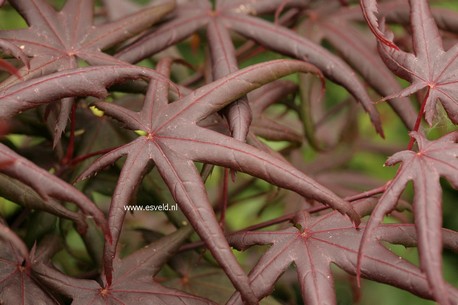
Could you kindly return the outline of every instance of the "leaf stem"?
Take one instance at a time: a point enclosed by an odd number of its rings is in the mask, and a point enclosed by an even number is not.
[[[428,88],[424,98],[423,99],[417,118],[414,126],[414,130],[412,131],[418,132],[425,110],[426,103],[429,97],[431,87],[429,85]],[[411,151],[415,142],[415,138],[411,136],[410,135],[410,140],[407,149]]]
[[[70,118],[71,123],[70,132],[69,142],[67,147],[67,151],[65,156],[61,161],[63,165],[67,165],[71,162],[74,151],[75,134],[76,124],[76,103],[73,103],[72,106]]]

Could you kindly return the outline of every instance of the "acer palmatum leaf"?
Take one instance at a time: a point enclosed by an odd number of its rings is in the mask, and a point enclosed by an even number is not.
[[[118,20],[106,23],[95,25],[93,20],[94,0],[68,0],[60,12],[56,11],[47,0],[28,1],[24,0],[11,0],[10,3],[26,21],[29,27],[25,29],[9,30],[0,31],[0,38],[14,45],[30,57],[30,67],[26,67],[19,70],[19,74],[28,79],[62,70],[78,68],[78,60],[83,60],[91,65],[126,64],[102,51],[124,41],[129,38],[143,31],[159,20],[173,9],[175,5],[174,1],[162,1],[159,5],[147,8]],[[58,121],[55,127],[54,136],[56,144],[66,126],[74,99],[67,99],[60,107]],[[19,82],[12,77],[0,83],[0,89],[4,89]]]
[[[247,67],[200,88],[172,103],[168,103],[168,84],[161,81],[152,80],[145,99],[143,108],[139,113],[111,103],[97,102],[95,106],[120,122],[128,129],[143,131],[145,135],[101,157],[80,175],[82,179],[111,164],[122,156],[128,155],[116,186],[111,205],[109,220],[114,242],[106,248],[105,271],[109,280],[112,267],[110,259],[114,254],[126,211],[122,208],[131,200],[137,186],[153,163],[167,184],[172,195],[199,235],[207,244],[212,253],[228,275],[235,287],[244,294],[245,301],[254,303],[246,276],[233,255],[225,239],[207,196],[204,185],[193,161],[220,165],[261,178],[281,187],[290,189],[306,197],[312,198],[330,206],[349,216],[355,224],[359,224],[359,217],[349,204],[287,163],[279,159],[232,138],[198,126],[199,121],[220,110],[233,101],[264,84],[295,72],[310,72],[320,75],[320,71],[315,67],[302,61],[278,60]],[[166,73],[170,71],[160,64],[157,68]]]
[[[11,55],[18,59],[23,63],[26,68],[30,68],[30,60],[27,55],[23,50],[23,49],[12,43],[6,40],[2,39],[0,39],[0,49],[2,49],[4,54]]]
[[[95,280],[79,279],[68,276],[47,265],[40,261],[34,262],[33,273],[40,281],[44,285],[63,295],[72,299],[72,305],[104,305],[127,304],[145,305],[156,304],[179,304],[202,305],[216,305],[212,301],[162,286],[159,282],[155,281],[153,277],[182,244],[192,231],[188,226],[144,247],[123,259],[115,258],[115,270],[113,281],[109,284],[105,282],[101,283]]]
[[[440,176],[445,177],[454,188],[458,188],[458,132],[453,132],[437,140],[429,141],[422,135],[411,131],[411,136],[415,138],[418,144],[418,152],[409,150],[398,152],[387,160],[386,165],[391,165],[402,163],[395,177],[390,181],[372,214],[361,241],[358,262],[358,273],[363,263],[368,241],[374,239],[373,233],[382,220],[384,216],[395,208],[400,197],[408,182],[412,180],[414,187],[414,198],[413,207],[418,240],[421,267],[427,275],[429,285],[436,300],[442,305],[449,305],[446,286],[442,276],[442,241],[441,237],[442,219],[442,189],[440,183]]]
[[[231,245],[240,250],[244,250],[254,245],[271,245],[250,272],[249,276],[252,287],[259,298],[263,298],[271,293],[277,280],[293,262],[296,268],[304,304],[311,305],[337,305],[334,283],[334,277],[331,267],[331,263],[336,265],[351,275],[355,274],[359,245],[365,229],[363,223],[358,230],[352,226],[338,213],[334,211],[322,216],[311,216],[301,210],[296,216],[293,223],[289,228],[278,231],[256,231],[236,233],[228,237]],[[383,242],[402,244],[406,246],[416,246],[417,241],[414,226],[410,224],[391,224],[380,226],[373,231],[374,239],[370,241],[370,246],[364,256],[364,261],[361,267],[361,274],[364,278],[392,285],[409,291],[424,298],[432,299],[435,297],[428,288],[428,282],[420,268],[403,259],[386,248]],[[376,202],[372,199],[355,202],[354,207],[362,217],[370,212]],[[448,246],[456,251],[458,246],[454,240],[457,236],[456,232],[444,230],[445,240]],[[458,290],[449,285],[445,287],[451,300],[458,298]],[[235,293],[229,301],[228,305],[242,304],[239,294]]]
[[[0,222],[0,238],[2,242],[6,244],[10,243],[12,247],[16,249],[17,253],[25,259],[28,259],[28,251],[27,247],[21,239],[7,226],[3,223],[3,219],[1,219]]]
[[[287,7],[305,8],[310,4],[311,0],[291,0],[287,1],[281,0],[271,0],[257,1],[235,0],[216,0],[216,11],[228,11],[230,10],[249,15],[260,15],[275,12],[279,7],[283,7],[284,10]]]
[[[387,23],[392,24],[408,25],[410,21],[410,16],[409,12],[410,8],[409,4],[409,0],[393,0],[389,1],[384,1],[378,4],[379,15],[384,17]],[[440,30],[451,32],[458,32],[458,27],[457,16],[458,12],[456,10],[445,7],[438,6],[433,4],[434,6],[431,7],[431,11],[437,25]]]
[[[427,0],[410,0],[410,14],[414,54],[390,47],[383,43],[379,43],[379,50],[388,67],[399,76],[411,82],[410,86],[395,94],[385,97],[385,99],[408,96],[426,87],[427,91],[418,117],[425,116],[426,121],[431,125],[437,112],[437,101],[441,103],[453,123],[458,124],[458,78],[456,74],[458,67],[458,43],[447,51],[444,50],[440,33],[433,17]],[[363,9],[376,9],[376,0],[361,0],[363,4]],[[392,42],[393,34],[389,33],[381,36]],[[371,18],[367,21],[372,23],[371,28],[376,28],[375,19]],[[385,29],[382,23],[381,30]]]
[[[76,58],[82,59],[92,64],[116,64],[121,62],[101,51],[125,40],[146,29],[174,8],[174,1],[164,1],[156,7],[151,7],[118,20],[100,25],[93,25],[93,14],[94,0],[68,0],[59,13],[45,0],[26,1],[22,0],[11,0],[10,2],[28,23],[29,28],[24,29],[0,31],[0,38],[5,40],[21,49],[26,54],[31,57],[28,78],[65,69],[77,67]],[[1,87],[9,86],[10,82],[4,82]]]
[[[7,72],[11,74],[11,75],[15,75],[17,78],[21,79],[22,77],[19,73],[18,69],[7,61],[0,59],[0,70],[2,70]]]
[[[33,305],[58,305],[59,303],[42,288],[40,284],[31,277],[31,261],[27,247],[21,239],[0,220],[0,303],[5,305],[10,304]]]
[[[156,31],[151,32],[125,48],[115,55],[119,59],[131,62],[137,62],[168,47],[190,36],[202,27],[211,27],[213,23],[220,24],[224,27],[235,31],[247,38],[255,41],[268,49],[309,62],[321,69],[326,77],[344,86],[362,105],[364,109],[368,112],[377,132],[383,135],[379,114],[364,87],[350,67],[339,58],[319,45],[312,42],[289,29],[250,15],[271,12],[275,12],[278,7],[284,4],[304,8],[308,2],[275,0],[267,0],[260,2],[251,2],[244,4],[230,5],[226,2],[217,5],[217,9],[213,10],[209,1],[204,0],[178,5],[175,18],[158,27]],[[218,44],[217,40],[211,39],[210,44]]]

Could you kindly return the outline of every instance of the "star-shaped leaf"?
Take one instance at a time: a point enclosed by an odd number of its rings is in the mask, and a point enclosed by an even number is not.
[[[174,1],[167,1],[157,6],[148,8],[115,21],[97,25],[93,25],[93,14],[94,0],[68,0],[59,13],[45,0],[11,0],[10,2],[28,23],[29,27],[24,29],[0,31],[0,38],[14,45],[30,57],[30,67],[24,67],[18,72],[25,80],[57,71],[79,67],[78,60],[83,60],[92,65],[111,64],[126,64],[102,51],[131,37],[145,30],[174,8]],[[55,135],[56,141],[64,129],[74,100],[68,99],[62,104],[59,116],[59,122],[55,128]],[[1,83],[0,89],[5,89],[18,82],[16,78],[11,78]]]
[[[337,305],[331,263],[336,265],[351,275],[355,275],[359,246],[364,230],[364,224],[357,229],[347,223],[344,217],[334,211],[322,216],[313,217],[304,212],[299,212],[294,220],[294,226],[278,231],[243,232],[234,234],[229,237],[229,241],[235,248],[243,250],[253,245],[271,245],[270,249],[263,255],[249,274],[250,281],[254,291],[259,298],[269,295],[281,274],[293,263],[297,269],[298,277],[304,304],[311,305]],[[361,266],[361,275],[366,278],[395,286],[409,291],[422,297],[431,299],[435,297],[428,288],[428,282],[420,269],[387,249],[382,242],[386,242],[411,246],[416,246],[415,230],[413,224],[391,224],[381,226],[373,231],[374,240],[370,242],[364,255],[364,262]],[[370,212],[374,204],[374,200],[370,199],[355,203],[355,209],[363,216]],[[456,300],[458,293],[457,289],[446,285],[450,300]],[[235,293],[227,304],[242,304],[239,293]],[[450,246],[457,249],[452,237]],[[456,232],[449,232],[445,233],[456,237]]]
[[[390,95],[384,99],[407,96],[427,87],[426,95],[423,101],[420,116],[424,115],[427,122],[431,125],[437,113],[437,105],[438,99],[454,124],[458,124],[458,97],[457,86],[458,78],[456,72],[458,68],[458,43],[445,52],[439,31],[433,17],[427,0],[409,0],[414,54],[401,51],[392,41],[393,33],[383,34],[384,24],[379,27],[375,15],[377,6],[375,0],[360,0],[368,22],[379,40],[379,50],[388,67],[399,76],[409,81],[411,85],[396,94]]]
[[[215,305],[211,301],[176,290],[165,287],[156,282],[153,277],[173,254],[189,235],[192,230],[188,227],[179,230],[135,252],[122,260],[118,258],[115,261],[116,271],[111,285],[106,283],[101,284],[94,280],[76,279],[63,274],[39,261],[34,262],[33,271],[35,276],[44,284],[59,293],[71,298],[73,305],[99,305],[132,304],[144,305],[157,304],[170,304]]]
[[[102,51],[133,36],[149,27],[174,8],[174,3],[170,1],[164,2],[160,5],[146,9],[122,19],[99,25],[93,25],[93,0],[68,0],[59,13],[46,0],[11,0],[10,2],[24,18],[30,27],[25,29],[0,31],[0,38],[18,47],[26,54],[31,57],[30,64],[30,69],[24,77],[28,78],[65,69],[78,67],[77,59],[82,59],[93,65],[121,63]],[[7,82],[2,83],[2,87],[11,85]]]
[[[383,134],[379,114],[364,87],[347,64],[324,48],[299,35],[288,28],[276,25],[254,16],[274,12],[282,6],[303,8],[307,5],[307,1],[291,1],[275,0],[226,2],[228,1],[216,1],[216,7],[213,11],[210,1],[204,0],[195,0],[176,7],[174,18],[160,26],[154,31],[145,35],[116,54],[117,58],[132,63],[137,62],[170,46],[190,36],[202,27],[206,27],[208,37],[211,47],[213,75],[226,75],[225,71],[233,72],[237,63],[232,54],[233,45],[229,38],[228,30],[233,30],[245,37],[254,41],[271,50],[309,62],[321,69],[324,75],[331,80],[344,86],[362,105],[369,115],[378,133]],[[237,125],[237,133],[244,134],[248,125],[249,113],[240,106],[229,119],[231,128]]]
[[[435,141],[429,141],[421,134],[412,132],[411,134],[416,140],[418,144],[418,151],[402,151],[395,154],[387,160],[386,165],[393,165],[401,162],[402,164],[397,174],[387,187],[371,217],[361,242],[359,265],[364,264],[364,256],[367,248],[366,244],[369,240],[374,238],[374,232],[384,216],[396,207],[398,201],[408,182],[412,180],[414,187],[414,200],[413,207],[418,240],[421,266],[427,275],[429,285],[436,300],[443,305],[449,304],[447,296],[447,291],[442,275],[442,241],[441,237],[442,219],[442,189],[440,183],[440,176],[445,177],[454,188],[458,188],[458,132],[453,132]]]
[[[163,284],[169,287],[177,289],[196,295],[204,296],[210,298],[218,304],[224,304],[231,296],[234,292],[234,289],[222,270],[207,260],[202,259],[202,255],[195,252],[187,251],[176,256],[169,263],[170,267],[175,271],[178,277],[174,273],[174,276],[169,278],[167,274],[163,274],[165,278]],[[260,301],[260,305],[279,305],[279,302],[272,298],[266,298]]]
[[[279,159],[232,138],[196,125],[199,121],[220,110],[225,106],[263,84],[294,72],[307,72],[320,73],[315,67],[300,61],[277,60],[249,67],[231,74],[200,88],[172,103],[168,103],[168,83],[152,80],[147,93],[142,111],[134,112],[114,104],[102,102],[95,103],[96,107],[122,123],[124,127],[134,130],[142,130],[145,135],[101,157],[82,174],[82,179],[111,164],[122,156],[127,155],[110,207],[109,222],[114,242],[105,246],[105,271],[109,283],[112,270],[111,260],[116,251],[116,245],[120,232],[125,213],[124,206],[129,203],[139,182],[154,164],[167,185],[173,197],[212,253],[228,275],[234,285],[243,295],[247,303],[256,303],[245,274],[234,257],[225,239],[208,198],[203,182],[194,164],[195,161],[223,166],[258,177],[278,186],[292,190],[302,195],[319,201],[332,207],[349,216],[356,224],[360,220],[349,204],[287,163]],[[159,72],[168,76],[170,61],[161,61],[157,68]]]
[[[31,276],[31,261],[28,249],[21,239],[0,220],[0,304],[42,305],[58,305],[58,301],[42,288],[39,282]]]

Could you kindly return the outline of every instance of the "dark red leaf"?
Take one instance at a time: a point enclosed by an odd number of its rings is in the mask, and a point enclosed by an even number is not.
[[[326,77],[344,86],[360,102],[368,113],[378,133],[383,135],[379,114],[364,88],[353,72],[345,63],[325,49],[311,42],[288,29],[248,15],[253,15],[275,11],[279,6],[284,5],[295,7],[304,7],[308,2],[272,0],[246,4],[242,4],[238,2],[230,3],[224,2],[218,3],[215,11],[211,10],[208,1],[201,0],[179,6],[176,12],[176,17],[153,32],[146,35],[117,54],[118,58],[131,62],[137,62],[171,45],[188,37],[199,28],[205,26],[213,32],[215,24],[223,23],[227,27],[238,32],[249,39],[252,39],[272,50],[307,61],[321,69]],[[217,41],[220,37],[209,32],[212,48],[217,46],[220,48],[224,45]],[[228,41],[223,44],[228,45]]]
[[[442,276],[442,244],[441,240],[442,216],[442,190],[439,177],[444,176],[454,188],[458,188],[458,143],[458,132],[454,132],[434,141],[429,141],[419,133],[412,133],[418,144],[418,152],[410,150],[399,152],[388,159],[386,165],[392,165],[403,162],[397,174],[387,187],[372,215],[362,238],[361,243],[358,262],[358,270],[365,260],[364,256],[369,240],[374,238],[374,232],[384,216],[396,207],[397,202],[409,181],[413,181],[415,194],[414,199],[414,212],[417,232],[421,266],[427,275],[429,285],[436,300],[441,304],[449,304],[446,285]]]
[[[458,44],[447,51],[444,50],[440,34],[429,7],[428,1],[424,0],[410,1],[411,13],[411,24],[413,31],[412,37],[413,41],[414,54],[405,52],[396,48],[387,47],[384,43],[380,44],[380,51],[389,68],[395,73],[412,83],[410,86],[397,93],[386,97],[385,99],[407,96],[427,87],[428,93],[423,102],[424,115],[427,122],[431,125],[437,113],[437,103],[439,99],[451,120],[456,124],[458,123],[458,94],[456,91],[456,84],[458,80],[455,72],[458,67]],[[390,33],[377,38],[391,41],[393,35]],[[364,3],[373,3],[366,8],[373,10],[376,8],[374,0],[368,1]],[[378,29],[375,19],[371,18],[372,28]],[[380,31],[375,32],[380,36]]]
[[[278,231],[241,232],[229,237],[230,244],[238,249],[243,250],[253,245],[271,245],[270,249],[262,256],[249,275],[251,284],[259,299],[271,293],[277,279],[293,262],[296,267],[304,303],[310,305],[333,305],[337,304],[331,267],[332,263],[353,276],[356,272],[356,265],[358,257],[358,247],[365,231],[363,224],[358,230],[348,224],[340,214],[334,212],[318,217],[312,217],[304,212],[299,212],[294,221],[294,226]],[[420,269],[387,249],[381,242],[397,243],[415,247],[416,243],[415,233],[413,225],[392,224],[384,225],[373,231],[373,239],[368,245],[361,268],[361,275],[366,278],[395,286],[407,290],[424,298],[435,298],[428,288],[428,282]],[[373,205],[374,200],[366,200],[355,203],[355,208],[363,216],[369,213]],[[458,293],[457,289],[447,285],[445,288],[450,300],[456,300]],[[242,304],[240,297],[236,292],[227,304]],[[455,236],[455,232],[443,232]],[[449,245],[456,248],[456,244]]]
[[[378,12],[376,0],[360,0],[361,5],[363,14],[371,30],[380,42],[381,42],[387,46],[396,50],[400,49],[391,41],[385,37],[384,33],[382,33],[379,27],[377,15]]]
[[[245,296],[247,302],[255,303],[245,274],[236,261],[226,241],[209,202],[204,185],[192,161],[196,161],[224,166],[259,177],[279,186],[293,190],[304,196],[318,200],[348,215],[357,224],[360,219],[349,204],[287,163],[279,159],[234,139],[200,127],[196,123],[224,107],[234,100],[263,84],[294,72],[307,72],[320,73],[316,68],[306,63],[298,61],[278,60],[257,65],[238,71],[196,90],[179,100],[168,104],[167,90],[159,91],[165,84],[160,81],[152,80],[141,112],[135,112],[113,104],[99,102],[94,104],[106,114],[122,122],[126,128],[145,131],[145,135],[119,148],[100,158],[81,175],[82,179],[98,171],[111,164],[123,155],[128,155],[120,176],[113,198],[110,210],[109,222],[114,241],[113,245],[107,245],[105,266],[108,279],[112,269],[110,259],[115,252],[125,212],[122,207],[130,201],[138,184],[153,162],[169,188],[170,192],[200,236],[208,245],[212,253],[226,272],[236,288]]]
[[[73,305],[79,305],[136,304],[140,305],[159,304],[189,304],[193,305],[216,304],[211,301],[176,290],[164,287],[154,280],[153,277],[174,253],[192,231],[188,228],[184,228],[153,243],[123,259],[116,258],[115,263],[116,270],[113,280],[110,284],[105,282],[101,284],[94,280],[72,278],[41,262],[37,261],[33,267],[33,273],[43,284],[57,292],[71,298]]]
[[[20,69],[19,74],[28,79],[58,71],[70,69],[78,67],[78,59],[81,59],[93,65],[120,64],[126,64],[102,51],[131,37],[145,30],[172,10],[176,4],[172,1],[167,1],[153,7],[148,8],[118,20],[98,25],[93,25],[93,14],[94,0],[68,0],[59,13],[45,0],[26,1],[22,0],[12,0],[11,3],[28,23],[29,28],[16,30],[0,31],[0,39],[14,45],[24,53],[31,57],[30,64],[26,69]],[[62,105],[58,125],[55,131],[55,138],[57,142],[66,124],[73,101]],[[10,87],[18,81],[11,78],[0,84],[2,90]]]
[[[11,86],[0,93],[0,119],[9,118],[21,112],[44,104],[48,104],[65,97],[92,96],[100,98],[104,98],[108,93],[106,88],[114,84],[130,79],[157,77],[161,78],[168,83],[170,81],[159,75],[153,70],[145,68],[126,65],[122,66],[111,65],[109,66],[103,66],[79,68],[67,70],[34,79]]]
[[[35,280],[31,275],[31,267],[28,249],[21,239],[0,221],[0,303],[5,304],[38,305],[56,305],[60,303],[41,287],[40,283]]]

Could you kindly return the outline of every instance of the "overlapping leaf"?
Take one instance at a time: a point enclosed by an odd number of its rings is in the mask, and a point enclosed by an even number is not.
[[[318,73],[315,67],[303,62],[297,61],[278,60],[257,65],[238,71],[194,91],[181,99],[170,104],[168,102],[168,84],[161,81],[152,81],[145,99],[143,109],[138,113],[113,104],[100,102],[95,103],[96,107],[122,123],[128,129],[144,131],[146,135],[112,151],[99,159],[82,174],[83,178],[109,165],[122,156],[127,155],[113,198],[110,210],[109,222],[114,241],[113,245],[107,244],[105,270],[109,281],[112,268],[110,258],[114,255],[125,212],[123,206],[128,204],[144,174],[150,169],[153,162],[169,188],[172,195],[199,235],[208,245],[212,253],[229,276],[234,285],[251,304],[256,302],[252,294],[245,274],[235,259],[226,241],[209,202],[202,180],[193,163],[195,161],[224,166],[264,179],[280,187],[291,189],[304,196],[315,199],[334,208],[347,215],[356,223],[359,218],[350,205],[285,162],[232,138],[198,126],[196,123],[222,108],[234,100],[265,83],[297,71]],[[167,76],[169,63],[165,59],[157,68]]]
[[[294,94],[297,90],[297,85],[290,81],[280,80],[266,85],[250,93],[248,96],[253,115],[253,122],[251,125],[251,129],[254,134],[268,140],[277,141],[289,141],[297,145],[302,142],[302,136],[295,130],[293,126],[286,126],[286,123],[281,124],[279,121],[269,117],[265,113],[265,111],[269,106],[282,100],[288,98],[289,95]]]
[[[7,119],[23,111],[43,105],[47,105],[65,97],[92,96],[104,99],[108,93],[105,88],[128,79],[149,78],[160,78],[167,82],[169,80],[159,75],[154,71],[150,69],[126,65],[122,66],[112,65],[80,68],[66,70],[30,80],[12,86],[0,92],[0,119]]]
[[[0,49],[2,49],[4,53],[8,54],[9,53],[10,53],[14,56],[22,61],[27,68],[29,68],[29,59],[25,53],[20,48],[13,44],[7,41],[0,39]],[[8,72],[13,75],[14,75],[19,78],[22,78],[17,69],[13,65],[6,61],[2,59],[0,59],[0,69]]]
[[[57,177],[40,168],[28,160],[19,155],[4,145],[0,143],[0,164],[1,162],[0,172],[4,173],[9,176],[16,179],[29,186],[39,194],[47,206],[42,207],[42,209],[72,218],[81,219],[72,213],[63,211],[63,207],[59,207],[55,200],[74,202],[83,212],[87,216],[91,216],[102,229],[107,239],[110,240],[110,234],[105,216],[90,200],[75,188]],[[40,202],[38,201],[31,204],[35,207],[40,207]]]
[[[205,305],[216,304],[211,301],[176,290],[165,287],[154,281],[153,277],[167,261],[190,234],[190,228],[184,228],[153,243],[123,259],[116,258],[115,262],[116,270],[112,283],[100,283],[94,280],[88,280],[72,278],[48,266],[42,262],[34,262],[33,272],[41,282],[55,291],[72,299],[74,305],[136,304],[140,305],[159,304],[176,304]]]
[[[453,123],[458,124],[458,94],[457,87],[458,79],[456,73],[458,66],[458,44],[445,52],[439,31],[433,17],[427,0],[410,1],[412,34],[414,54],[405,52],[396,47],[391,43],[393,34],[383,34],[384,25],[379,28],[375,18],[376,0],[361,0],[362,6],[366,13],[368,22],[374,30],[380,42],[379,47],[380,52],[388,67],[399,76],[409,81],[412,84],[400,92],[386,97],[386,99],[397,97],[407,96],[420,90],[426,88],[426,95],[423,102],[420,115],[424,115],[427,122],[431,125],[437,113],[437,104],[439,100]]]
[[[243,250],[253,245],[271,245],[249,274],[250,281],[254,291],[259,298],[269,295],[274,288],[275,283],[282,273],[294,262],[296,268],[304,303],[308,305],[333,305],[337,304],[331,267],[332,262],[351,275],[355,275],[359,245],[365,229],[363,224],[358,230],[348,224],[342,216],[334,211],[323,216],[313,217],[303,212],[299,212],[294,221],[294,226],[283,230],[277,231],[244,232],[235,234],[229,237],[230,244],[239,249]],[[380,226],[372,232],[374,238],[368,245],[361,268],[361,275],[366,278],[395,286],[407,290],[424,298],[432,299],[435,297],[428,288],[428,282],[420,269],[387,249],[381,242],[386,242],[411,246],[416,246],[416,239],[414,226],[410,224],[392,224]],[[355,209],[363,216],[369,213],[373,206],[374,200],[365,200],[355,204]],[[458,296],[458,290],[449,286],[445,286],[450,300],[455,300]],[[238,293],[232,296],[228,304],[243,304]],[[456,250],[456,244],[452,240],[448,245]],[[456,238],[456,233],[448,232],[443,234],[450,234]]]
[[[179,253],[173,260],[169,262],[170,267],[179,275],[169,278],[165,274],[164,285],[196,295],[207,297],[219,304],[224,304],[230,298],[234,291],[229,280],[224,275],[224,271],[214,265],[203,259],[201,255],[193,252]],[[260,305],[279,305],[279,302],[272,298],[266,298],[260,301]]]
[[[14,45],[30,57],[30,67],[25,67],[18,72],[23,78],[28,79],[54,72],[79,67],[78,60],[83,60],[92,65],[109,64],[125,64],[102,51],[131,37],[145,30],[174,8],[174,1],[164,2],[160,5],[143,10],[118,20],[100,25],[93,25],[93,0],[71,0],[67,1],[61,11],[57,12],[46,0],[14,0],[10,2],[25,19],[30,28],[25,29],[0,31],[0,38]],[[59,116],[59,121],[55,129],[55,138],[59,138],[66,125],[73,101],[69,99],[63,103]],[[0,88],[4,89],[18,82],[14,77],[0,83]]]
[[[318,43],[325,40],[331,44],[351,66],[363,76],[365,81],[380,94],[384,96],[390,95],[398,92],[402,89],[399,83],[377,54],[376,49],[377,42],[372,36],[361,28],[358,22],[361,18],[361,10],[358,6],[354,7],[343,7],[335,2],[328,5],[323,5],[306,11],[311,17],[306,19],[299,25],[298,32],[305,35],[310,39]],[[395,98],[388,102],[409,129],[413,129],[417,113],[407,98]]]
[[[123,41],[148,28],[173,9],[175,3],[168,1],[156,7],[152,7],[119,20],[97,26],[93,24],[93,10],[94,0],[77,1],[73,0],[66,1],[65,5],[59,13],[46,0],[14,0],[10,2],[27,21],[29,28],[16,30],[0,31],[0,38],[18,47],[26,54],[31,57],[30,64],[30,69],[24,77],[28,78],[78,66],[76,59],[82,59],[94,65],[120,63],[119,61],[101,51]],[[1,87],[9,86],[9,82],[4,82]]]
[[[414,201],[413,205],[417,232],[421,266],[427,275],[429,285],[436,300],[443,305],[449,304],[447,296],[447,288],[442,276],[442,241],[441,237],[442,219],[442,189],[440,183],[440,176],[445,177],[454,188],[458,188],[458,132],[453,132],[435,141],[429,141],[421,134],[412,132],[412,136],[416,139],[418,146],[417,152],[411,150],[398,152],[387,160],[386,165],[402,164],[394,179],[390,182],[373,213],[368,224],[361,242],[359,265],[364,264],[366,260],[364,256],[369,246],[366,245],[374,236],[377,227],[385,215],[395,208],[400,197],[408,182],[412,180],[414,187]]]
[[[358,203],[355,208],[334,194],[347,194],[349,184],[358,184],[358,190],[374,189],[354,196],[359,198],[381,191],[380,183],[350,172],[347,166],[355,151],[373,145],[360,140],[354,108],[350,108],[339,122],[348,121],[349,127],[335,133],[333,121],[347,101],[333,99],[334,90],[313,104],[330,113],[299,114],[303,124],[320,126],[319,138],[331,129],[334,139],[341,135],[351,147],[339,145],[323,158],[319,155],[309,160],[305,171],[303,151],[295,150],[293,165],[285,160],[285,154],[266,147],[257,137],[291,142],[293,146],[304,142],[294,124],[284,126],[264,115],[266,108],[297,89],[291,82],[277,79],[291,72],[311,72],[323,81],[322,73],[329,79],[344,86],[368,111],[377,129],[381,133],[379,116],[353,69],[379,94],[396,100],[395,109],[408,128],[416,130],[423,111],[416,123],[407,95],[423,88],[426,95],[423,106],[429,123],[433,119],[438,99],[456,123],[456,48],[448,45],[457,38],[444,31],[442,42],[432,16],[441,30],[456,32],[457,24],[453,14],[443,10],[429,11],[427,1],[389,0],[378,5],[375,0],[362,0],[367,21],[377,38],[367,41],[360,7],[336,0],[309,1],[305,0],[199,0],[179,1],[175,11],[171,11],[175,1],[161,1],[156,10],[131,3],[127,0],[99,1],[87,0],[62,1],[63,9],[57,13],[48,0],[11,0],[5,11],[20,14],[29,26],[23,30],[0,31],[0,47],[10,58],[0,63],[12,76],[2,73],[0,88],[0,136],[18,133],[22,135],[2,138],[6,142],[23,141],[27,148],[39,148],[30,155],[28,150],[0,147],[0,194],[30,209],[43,210],[74,221],[85,242],[86,249],[92,258],[91,280],[74,279],[47,265],[48,261],[28,250],[21,240],[0,221],[0,303],[59,304],[73,300],[73,304],[137,304],[163,303],[214,304],[207,300],[161,286],[152,278],[190,232],[170,236],[122,260],[117,259],[122,246],[123,222],[127,204],[152,204],[172,200],[176,202],[221,266],[215,285],[230,285],[227,276],[237,290],[229,303],[255,304],[270,293],[282,272],[292,263],[296,264],[304,300],[311,304],[336,304],[330,265],[336,264],[347,272],[393,285],[447,305],[458,298],[458,292],[443,281],[440,271],[442,243],[457,246],[457,235],[441,228],[441,176],[457,187],[457,132],[430,143],[422,135],[414,134],[420,149],[396,154],[386,164],[403,163],[397,175],[386,188],[369,223],[357,230],[343,214],[358,222],[360,215],[370,211],[369,203]],[[229,239],[242,250],[255,244],[271,244],[248,277],[233,255],[211,203],[217,203],[211,180],[205,185],[195,163],[223,166],[248,174],[250,182],[261,178],[276,186],[296,191],[299,199],[281,198],[287,212],[322,203],[338,210],[319,217],[298,214],[294,225],[283,231],[237,233]],[[156,71],[125,64],[146,58],[170,47],[188,47],[180,42],[191,36],[203,38],[208,47],[204,85],[184,78],[181,72],[169,76],[172,59],[159,60]],[[397,205],[399,196],[411,181],[414,186],[415,225],[378,225],[383,216]],[[116,161],[116,167],[80,185],[103,210],[109,210],[109,221],[90,200],[65,182],[78,175],[102,150],[106,153],[81,174],[84,179]],[[404,37],[414,33],[414,54],[404,52],[410,43],[393,42],[376,15],[403,26],[413,24]],[[266,48],[304,61],[273,61],[239,70],[239,62]],[[401,260],[385,248],[385,242],[420,247],[421,268]],[[54,142],[65,127],[71,104],[75,110],[70,133],[67,157],[63,159],[60,144],[53,152],[48,140],[54,128]],[[189,262],[181,263],[175,287],[193,286],[200,276],[207,276],[208,267],[191,271]],[[37,235],[33,221],[20,213],[8,219],[30,242]],[[388,66],[413,83],[403,91],[377,53],[372,52],[378,38],[381,52]],[[162,221],[162,213],[135,213],[136,221],[126,225],[148,225]],[[90,99],[73,104],[72,97],[106,98],[110,86],[122,82],[123,86],[110,87],[112,94],[106,102],[94,102],[101,112],[87,110]],[[303,104],[319,90],[311,90],[299,79]],[[227,196],[253,190],[240,176],[243,183]],[[182,213],[166,213],[172,223],[182,223]],[[56,176],[39,168],[45,154],[46,168],[56,169]],[[170,11],[169,19],[153,28],[149,26]],[[298,99],[287,99],[288,110],[296,111]],[[99,230],[87,217],[95,219],[105,233],[104,245]],[[292,218],[291,212],[263,224]],[[194,86],[192,90],[172,83],[169,79]],[[99,66],[75,69],[82,61]],[[76,203],[76,211],[68,209],[61,202]],[[149,31],[136,41],[128,39],[145,30]],[[221,294],[212,301],[224,302],[229,296]],[[298,20],[309,32],[294,28]],[[191,79],[200,81],[204,73],[199,71]],[[120,44],[124,48],[114,57],[110,56]],[[388,151],[384,144],[371,152]],[[254,91],[250,91],[272,80],[277,80]],[[120,20],[135,9],[138,13]],[[164,54],[157,54],[153,60],[164,58]],[[146,176],[154,166],[159,170]],[[65,220],[57,229],[66,229]],[[199,294],[210,297],[210,290]],[[93,274],[103,267],[102,275]],[[202,27],[207,32],[199,37]],[[133,96],[125,92],[142,93]],[[63,262],[56,256],[57,265]]]
[[[44,199],[42,198],[28,186],[3,174],[0,174],[0,196],[24,207],[30,210],[35,209],[43,210],[65,218],[70,219],[75,222],[80,231],[84,231],[87,226],[83,214],[66,209],[62,204],[51,198]]]
[[[227,30],[231,29],[250,39],[254,40],[267,48],[286,55],[305,60],[315,65],[322,70],[324,75],[330,79],[344,86],[360,102],[368,113],[377,131],[383,135],[379,114],[367,94],[365,89],[352,70],[344,62],[322,47],[300,36],[293,31],[249,15],[263,14],[276,11],[278,7],[283,5],[302,8],[306,6],[307,1],[299,1],[267,0],[260,2],[249,2],[249,3],[217,1],[216,8],[213,12],[207,0],[201,0],[179,5],[175,13],[175,18],[161,26],[155,31],[141,38],[116,54],[119,59],[131,62],[136,62],[188,37],[202,27],[207,26],[208,36],[213,50],[218,49],[224,51],[217,56],[218,63],[224,61],[233,67],[234,60],[229,51],[228,45],[229,41],[222,38],[227,35]],[[246,126],[240,130],[246,130],[249,116],[246,111],[238,107],[234,115],[239,117],[230,117],[231,126]],[[228,64],[222,64],[214,67],[217,73],[221,73],[224,69],[228,70]],[[237,131],[243,135],[243,131]]]

